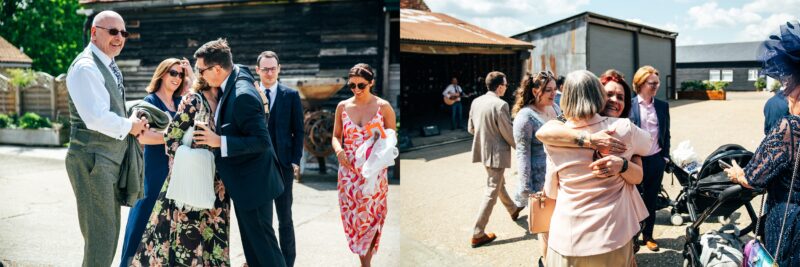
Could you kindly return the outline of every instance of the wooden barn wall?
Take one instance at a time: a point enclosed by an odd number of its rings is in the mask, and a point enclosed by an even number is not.
[[[221,37],[227,39],[232,49],[235,63],[254,67],[259,53],[265,50],[271,50],[278,53],[282,67],[281,78],[346,77],[349,69],[356,63],[362,62],[370,64],[378,73],[382,73],[382,57],[384,17],[381,1],[354,1],[344,2],[289,4],[270,4],[258,3],[160,8],[148,8],[119,11],[126,20],[127,30],[133,34],[133,38],[129,38],[123,51],[118,58],[122,66],[129,100],[141,98],[147,94],[143,91],[159,62],[170,57],[185,57],[191,59],[197,48],[204,43]],[[352,95],[349,90],[341,90],[322,105],[334,107],[337,102]],[[382,89],[380,80],[375,88],[379,95]]]

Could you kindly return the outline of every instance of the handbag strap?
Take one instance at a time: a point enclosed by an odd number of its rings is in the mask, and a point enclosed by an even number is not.
[[[795,160],[794,165],[791,182],[790,183],[788,196],[787,200],[784,214],[781,225],[781,228],[775,254],[775,260],[779,259],[779,255],[786,222],[789,209],[789,205],[791,201],[792,197],[793,185],[795,181],[797,174],[798,169],[798,165],[800,162],[800,150],[798,150],[794,153],[795,155]],[[792,148],[797,148],[797,145]]]

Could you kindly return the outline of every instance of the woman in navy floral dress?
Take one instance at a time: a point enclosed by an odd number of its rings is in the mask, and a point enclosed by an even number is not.
[[[790,115],[782,118],[764,139],[757,149],[753,158],[743,170],[734,162],[734,166],[726,171],[733,181],[749,188],[766,189],[767,197],[764,208],[765,218],[763,226],[765,247],[775,259],[779,266],[800,266],[800,195],[800,181],[795,180],[792,187],[792,180],[797,160],[800,137],[800,81],[800,25],[795,21],[782,26],[780,36],[773,36],[762,44],[758,58],[764,62],[763,73],[788,83],[783,93],[788,101]]]
[[[214,183],[217,198],[212,209],[192,210],[186,207],[177,207],[174,200],[166,198],[170,176],[164,183],[144,233],[142,240],[131,264],[133,266],[230,266],[229,251],[229,222],[230,201],[220,177],[215,174]],[[195,124],[194,117],[203,104],[208,111],[207,124],[213,131],[214,125],[214,113],[217,103],[218,88],[206,88],[189,93],[182,99],[176,115],[171,122],[167,130],[165,138],[171,173],[175,153],[186,130]],[[193,141],[192,148],[212,149],[205,146],[196,145]]]

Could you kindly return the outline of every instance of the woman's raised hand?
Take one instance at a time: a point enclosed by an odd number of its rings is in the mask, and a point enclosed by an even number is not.
[[[589,140],[591,147],[597,150],[604,155],[617,154],[625,152],[627,149],[626,145],[622,141],[610,135],[615,134],[615,130],[611,129],[605,129],[591,134]]]

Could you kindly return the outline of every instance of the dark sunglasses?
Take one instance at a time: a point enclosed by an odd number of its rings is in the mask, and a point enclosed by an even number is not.
[[[123,38],[127,38],[130,34],[129,32],[123,30],[119,30],[115,28],[106,28],[99,26],[94,26],[97,28],[103,29],[108,31],[110,35],[115,36],[120,33]]]
[[[180,72],[173,70],[169,70],[168,72],[171,77],[177,77],[184,78],[185,75],[184,72]]]
[[[359,84],[353,83],[349,83],[348,85],[351,90],[356,88],[357,87],[359,88],[357,89],[364,90],[367,86],[369,84],[365,83],[357,83]]]

